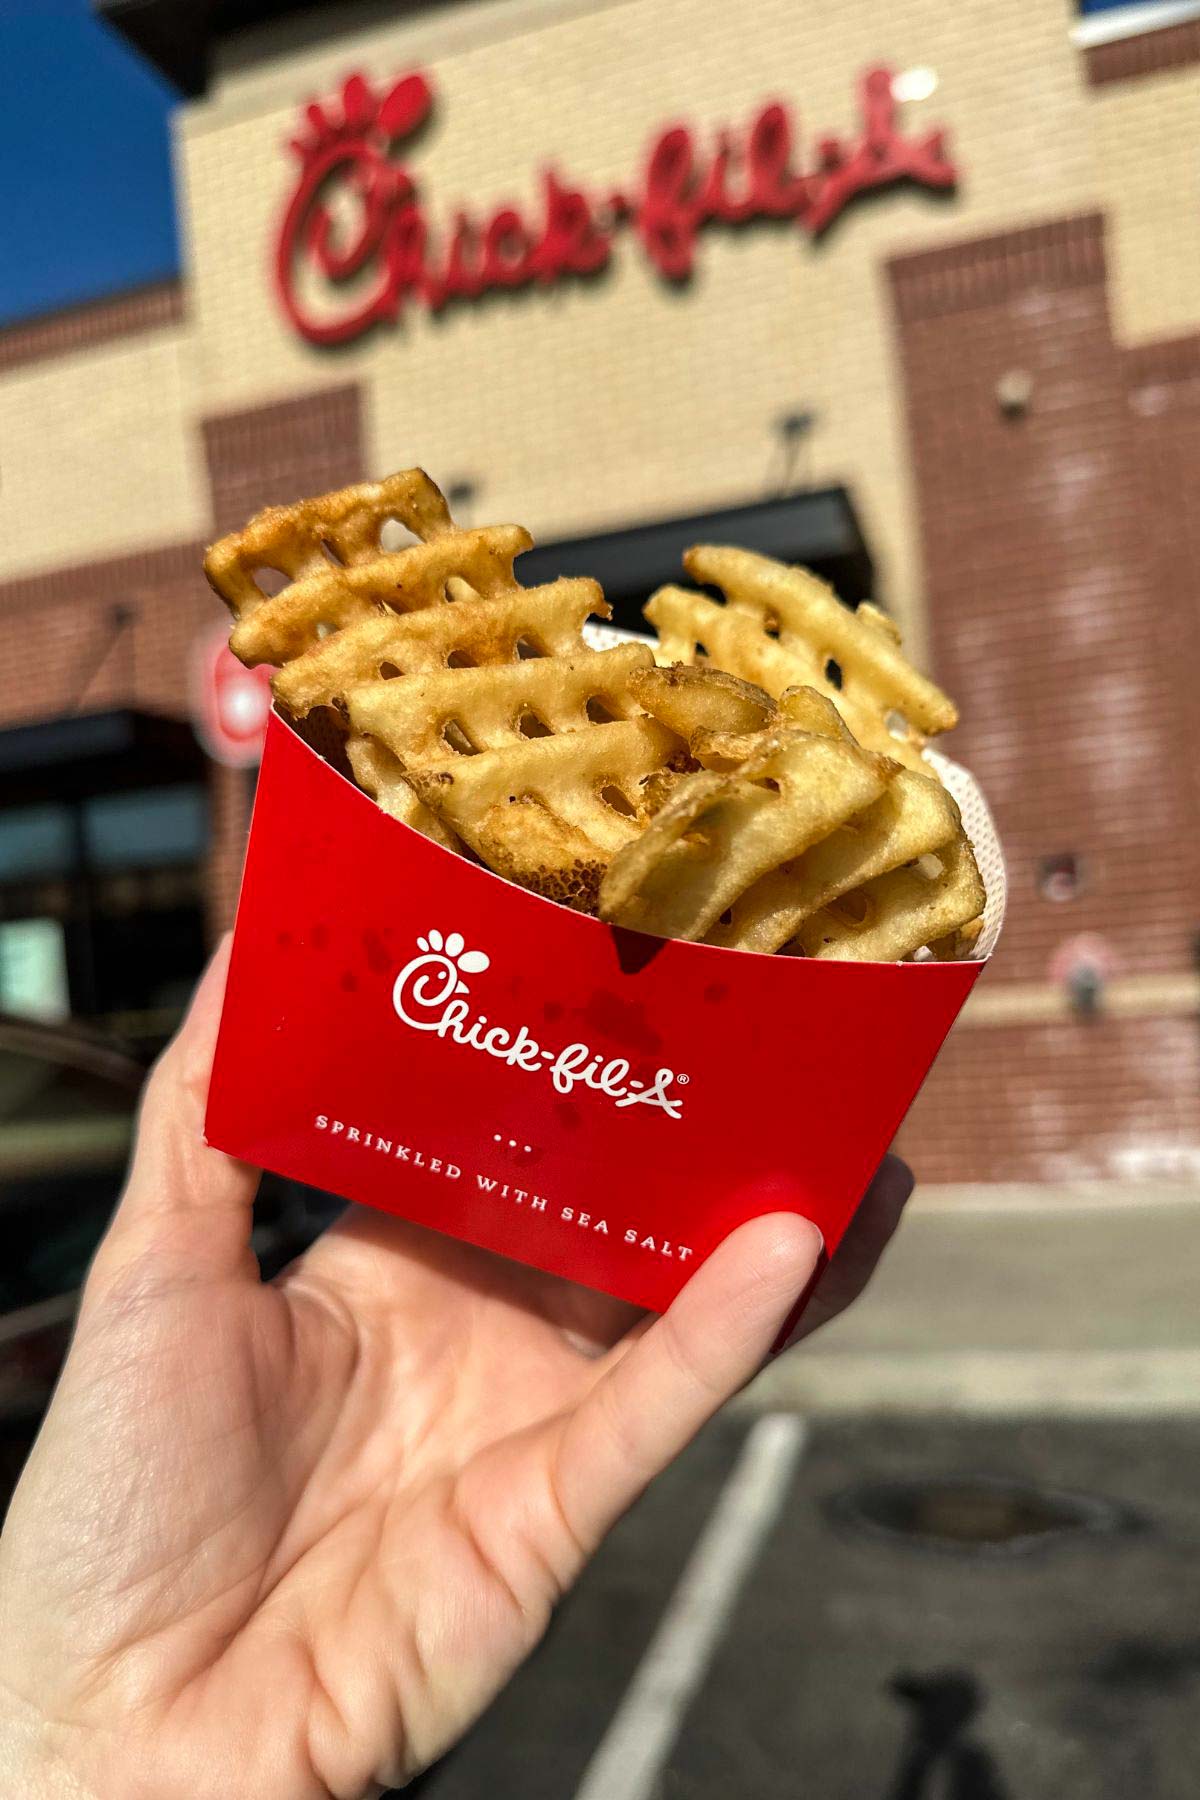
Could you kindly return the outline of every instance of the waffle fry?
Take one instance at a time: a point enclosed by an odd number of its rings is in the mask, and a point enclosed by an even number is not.
[[[922,771],[921,751],[926,737],[951,728],[958,718],[952,703],[903,657],[895,625],[873,606],[850,611],[812,574],[746,550],[699,545],[686,553],[685,565],[695,580],[720,587],[727,596],[725,605],[673,585],[660,589],[644,609],[659,634],[663,661],[693,663],[703,656],[717,667],[758,684],[774,697],[801,683],[832,699],[859,743]]]
[[[747,889],[782,863],[800,855],[877,800],[898,767],[888,759],[833,739],[780,725],[761,734],[758,746],[734,773],[720,774],[705,770],[686,778],[641,834],[615,858],[600,888],[600,915],[612,922],[657,935],[700,940]]]
[[[406,773],[418,797],[462,838],[490,868],[532,891],[582,911],[594,911],[602,877],[614,854],[639,833],[642,822],[640,804],[642,784],[669,763],[679,750],[679,739],[657,721],[641,718],[613,722],[521,742]]]
[[[345,753],[356,783],[387,813],[453,851],[464,853],[464,846],[456,834],[419,801],[405,777],[401,763],[390,751],[370,739],[352,734],[345,742]]]
[[[524,649],[540,658],[557,658],[581,649],[581,626],[590,613],[607,618],[609,611],[597,582],[565,579],[533,590],[518,588],[489,600],[462,599],[449,606],[433,606],[403,615],[377,614],[324,640],[279,670],[272,683],[277,700],[295,717],[304,717],[316,706],[344,706],[353,690],[385,676],[424,673],[441,669],[516,662]]]
[[[454,832],[417,799],[394,752],[347,724],[347,697],[363,684],[386,676],[568,654],[581,648],[581,625],[590,612],[609,615],[598,583],[570,579],[527,591],[516,582],[512,561],[533,542],[523,529],[509,525],[468,532],[455,527],[440,492],[423,472],[414,470],[284,508],[269,509],[209,550],[205,574],[236,616],[230,645],[244,661],[281,663],[272,685],[278,703],[325,752],[330,734],[337,734],[354,779],[385,811],[452,849],[464,848]],[[389,519],[396,519],[418,539],[406,550],[383,552],[380,535]],[[276,596],[266,596],[255,575],[266,566],[293,578]]]
[[[706,933],[706,943],[768,954],[785,946],[813,914],[867,882],[920,857],[940,851],[962,835],[958,809],[937,780],[900,768],[874,803],[799,856],[762,875],[730,904]],[[832,701],[810,688],[789,689],[774,706],[763,691],[703,666],[660,668],[631,678],[639,697],[651,713],[681,730],[701,717],[708,721],[687,733],[688,750],[704,769],[718,773],[736,772],[755,756],[763,741],[763,731],[741,729],[752,707],[765,720],[855,745],[854,737]],[[687,714],[679,711],[679,691],[688,689],[691,677]],[[678,776],[676,790],[688,780]]]
[[[447,753],[473,753],[547,732],[578,729],[598,718],[632,717],[638,710],[625,689],[627,672],[653,661],[648,645],[607,652],[580,652],[576,659],[550,651],[535,659],[521,661],[515,643],[562,644],[564,651],[579,641],[579,625],[593,601],[588,591],[595,584],[561,582],[550,588],[430,611],[438,629],[418,634],[416,651],[404,650],[393,635],[391,651],[412,666],[427,665],[424,673],[358,681],[344,675],[345,659],[339,664],[337,702],[349,710],[345,750],[356,780],[388,813],[454,849],[463,846],[448,824],[418,799],[405,771],[445,760]],[[517,660],[483,667],[486,653],[506,649]],[[375,627],[375,621],[339,636],[352,641]],[[426,624],[429,614],[392,622],[393,626]],[[445,668],[447,644],[462,661]],[[375,644],[370,644],[368,664],[376,674]],[[507,622],[497,630],[496,609],[506,613]],[[550,611],[556,600],[562,605],[561,617]],[[485,629],[469,629],[476,617]]]
[[[761,690],[739,683],[760,695],[767,708],[765,723],[769,725],[784,723],[815,734],[839,739],[857,747],[857,742],[834,705],[814,690],[806,688],[790,689],[775,703]],[[702,728],[689,738],[689,750],[703,767],[718,770],[733,770],[755,751],[759,741],[758,731],[726,728]],[[696,672],[713,677],[717,673],[703,667]],[[648,701],[648,709],[654,711],[653,704]]]
[[[950,845],[962,834],[958,808],[939,783],[902,767],[878,800],[788,865],[766,875],[735,902],[726,917],[713,928],[706,941],[725,947],[766,953],[780,949],[799,934],[812,915],[879,876]]]
[[[690,745],[699,733],[737,733],[758,731],[775,716],[776,709],[769,696],[759,687],[712,667],[677,664],[640,669],[630,676],[630,690],[641,705]]]
[[[591,728],[596,723],[637,716],[639,710],[629,690],[632,672],[653,665],[650,646],[630,644],[607,650],[486,667],[444,669],[397,679],[364,683],[352,692],[349,704],[352,727],[384,744],[408,771],[446,762],[447,754],[472,755],[546,736]]]
[[[477,594],[501,593],[514,585],[512,563],[533,541],[516,527],[498,526],[384,554],[359,567],[324,570],[298,581],[258,606],[237,624],[230,637],[231,648],[243,661],[280,663],[302,654],[333,631],[379,614],[384,605],[396,611],[410,611],[445,602],[449,583],[460,578]]]
[[[453,524],[441,493],[423,472],[413,469],[376,484],[363,484],[290,506],[265,509],[244,528],[212,545],[205,558],[205,576],[235,616],[230,646],[245,663],[285,662],[309,649],[325,635],[383,610],[408,611],[445,601],[448,582],[463,581],[484,598],[514,588],[513,560],[533,543],[527,531],[511,525],[464,532]],[[419,540],[409,548],[385,553],[380,534],[389,520],[395,520]],[[289,585],[269,596],[256,578],[265,569],[287,576]]]
[[[211,545],[203,562],[207,578],[238,620],[257,609],[268,597],[254,576],[264,568],[271,568],[293,580],[317,573],[332,564],[353,566],[372,561],[380,552],[380,532],[387,519],[395,518],[424,543],[454,530],[444,497],[423,470],[409,470],[375,483],[364,483],[288,506],[269,507],[256,514],[244,528]]]
[[[962,835],[937,855],[877,877],[810,917],[796,934],[793,949],[807,956],[832,960],[899,961],[971,923],[981,915],[986,895],[969,846]]]

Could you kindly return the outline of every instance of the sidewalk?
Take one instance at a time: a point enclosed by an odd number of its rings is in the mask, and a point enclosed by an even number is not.
[[[866,1296],[841,1320],[765,1372],[743,1399],[754,1407],[795,1407],[809,1414],[949,1411],[977,1416],[1051,1413],[1087,1416],[1169,1415],[1200,1413],[1200,1319],[1195,1272],[1200,1268],[1200,1184],[1083,1184],[1073,1187],[931,1188],[914,1195],[903,1226]]]

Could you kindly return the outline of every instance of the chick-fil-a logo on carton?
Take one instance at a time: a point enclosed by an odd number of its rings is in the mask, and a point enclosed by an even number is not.
[[[693,273],[697,235],[709,225],[741,226],[760,219],[793,219],[813,238],[824,232],[857,194],[904,182],[935,190],[950,190],[958,178],[941,128],[910,136],[899,126],[896,81],[890,69],[874,66],[859,80],[859,126],[855,135],[819,134],[799,167],[791,108],[776,99],[760,107],[743,128],[719,128],[705,144],[687,124],[675,123],[654,135],[631,184],[589,192],[551,167],[541,171],[539,200],[529,209],[507,202],[477,212],[461,206],[435,230],[416,176],[396,154],[429,120],[435,100],[431,80],[422,71],[409,72],[382,94],[359,72],[346,79],[338,100],[309,103],[291,147],[299,162],[299,175],[280,222],[274,271],[281,306],[295,330],[315,345],[343,344],[379,323],[395,323],[409,299],[431,310],[496,291],[595,275],[607,265],[618,231],[631,228],[653,266],[668,280],[683,281]]]
[[[473,1014],[466,998],[470,990],[462,975],[483,973],[490,967],[490,958],[481,951],[467,949],[461,933],[431,930],[416,939],[419,953],[398,972],[392,991],[392,1004],[399,1019],[412,1029],[429,1032],[492,1057],[526,1073],[547,1075],[559,1093],[569,1094],[580,1085],[610,1099],[619,1110],[641,1105],[656,1107],[675,1120],[682,1116],[682,1099],[670,1095],[672,1085],[687,1086],[689,1077],[660,1066],[649,1081],[631,1078],[631,1065],[625,1058],[607,1058],[584,1042],[574,1042],[559,1050],[543,1046],[523,1023],[514,1030],[488,1022],[487,1014]]]

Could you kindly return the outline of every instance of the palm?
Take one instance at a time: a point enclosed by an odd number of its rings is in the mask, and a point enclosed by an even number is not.
[[[85,1313],[79,1383],[67,1376],[56,1404],[90,1439],[105,1431],[114,1481],[89,1467],[88,1485],[108,1499],[83,1542],[64,1532],[41,1574],[63,1590],[63,1630],[76,1635],[69,1608],[105,1540],[103,1637],[88,1645],[89,1661],[139,1700],[161,1780],[164,1741],[194,1783],[198,1743],[255,1741],[262,1781],[286,1768],[286,1795],[369,1792],[369,1783],[401,1780],[444,1748],[531,1648],[599,1526],[583,1506],[578,1526],[563,1516],[555,1481],[567,1423],[606,1365],[598,1356],[631,1321],[629,1308],[388,1219],[361,1213],[334,1228],[274,1286],[226,1278],[123,1292],[97,1323]],[[78,1521],[80,1469],[64,1470],[68,1492],[43,1490],[35,1457],[23,1499],[64,1524]],[[125,1333],[111,1326],[140,1312],[146,1381],[130,1394]],[[229,1793],[225,1772],[213,1768],[211,1792]]]
[[[151,1087],[129,1190],[89,1279],[75,1345],[0,1541],[0,1689],[54,1722],[61,1748],[104,1795],[220,1797],[236,1791],[301,1800],[368,1795],[424,1766],[462,1731],[538,1639],[556,1600],[613,1519],[758,1363],[816,1256],[812,1229],[786,1216],[749,1224],[698,1272],[669,1314],[646,1330],[622,1304],[377,1214],[350,1213],[273,1284],[263,1285],[247,1248],[254,1176],[198,1142],[219,990],[211,980]],[[851,1288],[866,1275],[853,1257]]]

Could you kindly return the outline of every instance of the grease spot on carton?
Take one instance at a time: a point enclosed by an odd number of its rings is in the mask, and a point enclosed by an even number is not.
[[[715,982],[707,985],[703,990],[703,998],[706,1003],[713,1005],[721,1004],[728,997],[728,986],[723,983]]]
[[[656,1054],[662,1045],[662,1038],[647,1022],[645,1008],[639,1004],[622,1000],[610,991],[595,989],[584,1007],[580,1009],[579,1016],[592,1034],[650,1054]]]
[[[353,992],[357,990],[358,984],[356,977],[351,972],[347,971],[342,974],[340,984],[343,990],[347,992]]]
[[[323,924],[316,924],[312,927],[311,936],[311,945],[318,950],[324,950],[329,946],[330,938],[329,928]]]
[[[394,958],[389,952],[380,933],[369,928],[364,930],[362,937],[367,963],[373,973],[381,975],[390,973]]]

